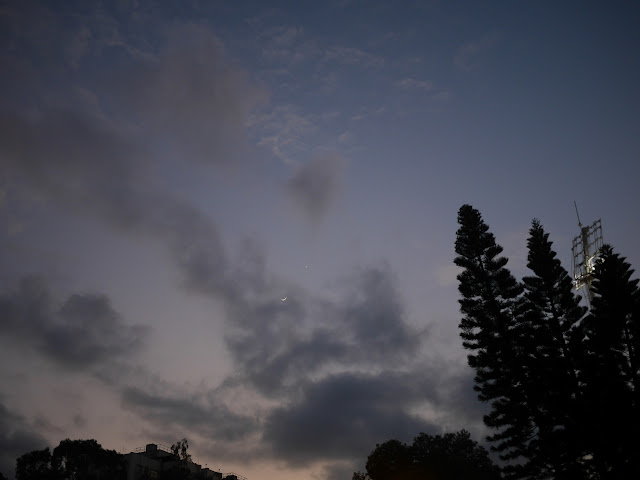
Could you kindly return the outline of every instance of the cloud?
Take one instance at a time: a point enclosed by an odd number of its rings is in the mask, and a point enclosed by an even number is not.
[[[347,144],[351,143],[355,135],[352,132],[348,131],[344,131],[343,133],[339,135],[338,139],[338,143],[341,144]]]
[[[437,387],[439,371],[412,363],[427,336],[409,324],[395,277],[387,266],[363,268],[351,277],[335,300],[322,298],[271,274],[258,244],[242,244],[237,258],[227,252],[216,222],[192,204],[159,188],[153,180],[160,170],[159,154],[219,166],[239,159],[248,115],[262,98],[262,90],[249,82],[246,74],[226,60],[221,43],[207,29],[187,25],[174,29],[159,41],[164,47],[141,54],[116,34],[110,42],[111,56],[124,58],[116,73],[96,72],[107,80],[94,89],[83,89],[82,102],[71,88],[54,101],[42,97],[31,111],[0,107],[0,164],[17,188],[33,189],[48,201],[102,221],[116,230],[165,245],[186,289],[219,301],[226,313],[226,342],[236,369],[220,389],[193,393],[159,381],[126,362],[146,338],[145,329],[124,323],[105,296],[94,294],[71,295],[58,304],[41,279],[26,279],[16,290],[0,296],[0,328],[5,336],[38,350],[64,368],[91,367],[115,358],[121,370],[100,371],[100,380],[120,392],[123,408],[135,412],[156,432],[191,431],[225,449],[231,442],[240,452],[265,424],[262,448],[293,465],[323,460],[363,458],[377,442],[399,434],[409,439],[420,430],[432,431],[435,426],[412,409],[426,398],[441,403]],[[324,218],[340,192],[344,163],[338,155],[319,155],[297,168],[285,187],[289,196],[313,222]],[[294,166],[293,156],[307,150],[304,137],[314,132],[313,117],[302,115],[293,106],[276,107],[266,120],[273,129],[262,137],[278,156]],[[335,47],[327,52],[325,60],[367,68],[382,68],[382,60],[361,50]],[[80,35],[76,50],[60,49],[72,55],[74,65],[80,64],[97,37]],[[241,391],[250,406],[244,412],[224,395]],[[281,47],[297,43],[300,32],[282,31]],[[278,300],[281,291],[291,292],[288,302]],[[132,382],[137,374],[143,383]]]
[[[362,468],[357,466],[362,463],[363,459],[359,459],[359,461],[339,461],[331,462],[324,466],[323,471],[323,477],[327,480],[342,480],[352,478],[354,472],[359,469],[362,470]]]
[[[489,405],[478,400],[477,392],[474,389],[475,383],[474,379],[475,373],[471,368],[464,368],[459,371],[454,371],[450,372],[445,382],[441,383],[439,390],[439,395],[440,403],[447,407],[443,412],[443,423],[453,425],[449,430],[454,430],[464,428],[473,433],[478,438],[482,438],[486,432],[482,419],[483,415],[489,414]]]
[[[347,296],[344,309],[344,322],[353,330],[356,345],[367,351],[368,361],[378,357],[381,362],[391,362],[394,356],[410,355],[420,344],[421,336],[407,325],[403,302],[396,285],[396,279],[388,267],[384,266],[379,268],[366,268],[353,281],[355,286]]]
[[[431,91],[434,87],[432,83],[427,81],[414,79],[415,78],[405,78],[397,82],[397,84],[400,88],[407,89],[417,89],[425,91]]]
[[[334,61],[342,64],[360,66],[366,68],[380,68],[384,66],[384,59],[358,48],[338,46],[335,46],[328,49],[325,53],[325,60],[330,61]]]
[[[15,291],[0,296],[0,329],[5,337],[10,337],[15,341],[44,355],[60,366],[69,369],[85,369],[135,352],[140,349],[147,332],[146,328],[138,325],[130,326],[123,323],[117,313],[113,310],[107,297],[94,294],[76,294],[69,296],[58,308],[47,287],[42,280],[36,277],[29,277],[22,280]]]
[[[205,289],[211,293],[231,295],[229,284],[222,282],[228,265],[216,225],[195,207],[157,188],[153,181],[157,168],[154,152],[144,139],[161,131],[167,134],[159,136],[188,153],[185,158],[224,164],[229,148],[235,149],[244,129],[244,120],[251,96],[251,88],[243,84],[243,76],[221,60],[216,40],[198,28],[193,35],[181,40],[154,64],[131,67],[130,74],[120,78],[132,88],[123,98],[129,113],[138,116],[139,125],[135,127],[119,120],[117,107],[112,117],[106,117],[101,111],[80,109],[71,97],[66,108],[46,106],[32,114],[0,110],[0,163],[16,188],[33,189],[47,199],[100,218],[119,230],[150,237],[165,243],[184,276],[185,287]],[[195,135],[205,143],[189,142],[189,135]],[[196,95],[199,91],[204,96],[199,100]],[[204,45],[194,45],[200,39]]]
[[[42,195],[67,207],[100,218],[117,230],[154,239],[165,244],[183,275],[185,287],[207,291],[212,294],[231,295],[229,283],[224,280],[228,261],[215,223],[190,204],[156,188],[149,179],[153,171],[150,155],[110,122],[75,111],[63,110],[49,110],[33,119],[6,113],[0,119],[0,162],[17,185],[34,189]]]
[[[288,47],[294,44],[296,39],[298,39],[303,33],[303,27],[287,26],[282,26],[275,27],[270,31],[271,37],[271,41],[276,45]]]
[[[478,401],[473,388],[473,375],[470,371],[458,372],[448,366],[426,362],[401,371],[390,369],[375,373],[346,372],[329,375],[319,380],[305,382],[300,392],[286,405],[273,409],[267,417],[264,426],[264,440],[276,457],[295,467],[309,466],[326,460],[328,472],[344,470],[365,462],[367,456],[377,444],[393,438],[408,442],[421,432],[433,434],[465,428],[478,438],[487,433],[481,422],[482,415],[488,413],[485,405]]]
[[[26,453],[33,450],[46,448],[48,442],[35,431],[23,416],[12,412],[0,401],[0,472],[9,478],[13,478],[17,458]]]
[[[323,49],[314,39],[310,39],[303,27],[287,25],[268,25],[262,17],[254,17],[248,20],[253,29],[257,31],[262,43],[262,54],[265,59],[274,62],[279,62],[293,68],[307,62],[333,62],[343,65],[349,65],[369,69],[378,69],[385,65],[384,58],[359,48],[336,45]]]
[[[323,218],[339,193],[344,162],[338,155],[327,155],[314,156],[304,165],[298,168],[286,184],[286,188],[291,198],[295,203],[312,221],[317,222]]]
[[[376,444],[391,438],[410,439],[420,431],[431,433],[438,430],[434,424],[408,412],[410,405],[423,400],[429,393],[429,387],[417,376],[388,373],[369,375],[346,373],[328,377],[318,382],[307,384],[300,399],[287,406],[274,409],[265,422],[264,439],[273,449],[275,455],[293,466],[302,466],[324,459],[342,459],[365,458]]]
[[[48,109],[36,115],[28,116],[6,111],[0,112],[0,162],[7,170],[7,174],[14,174],[14,181],[27,181],[42,193],[54,199],[82,203],[86,202],[99,208],[106,214],[121,215],[111,207],[118,203],[118,198],[122,192],[133,191],[142,184],[142,166],[148,158],[145,152],[124,136],[115,126],[94,117],[68,109]],[[115,220],[126,223],[126,215]]]
[[[274,294],[267,301],[251,301],[245,297],[242,302],[237,302],[229,312],[233,328],[227,336],[227,344],[238,369],[239,381],[248,382],[265,395],[279,397],[288,395],[312,376],[322,376],[333,370],[364,370],[393,368],[413,356],[424,338],[424,332],[417,331],[407,324],[402,302],[392,272],[385,266],[364,269],[351,277],[341,299],[332,301],[314,297],[292,288],[289,301],[281,302]]]
[[[262,50],[262,54],[264,58],[270,61],[280,61],[287,65],[291,65],[306,60],[317,53],[314,43],[304,40],[304,31],[302,27],[282,25],[273,27],[263,27],[261,20],[257,20],[252,23],[261,30],[260,35],[263,45]]]
[[[314,117],[302,114],[295,105],[277,105],[270,112],[251,115],[248,120],[247,125],[258,138],[258,145],[270,149],[274,155],[285,163],[292,166],[296,164],[295,158],[309,149],[307,142],[310,136],[314,134],[317,130]]]
[[[178,432],[188,432],[204,436],[210,440],[233,443],[243,440],[257,429],[257,424],[255,418],[236,414],[232,412],[223,404],[215,400],[215,395],[204,395],[172,394],[168,392],[152,393],[145,391],[138,387],[131,386],[123,388],[122,396],[123,406],[136,412],[152,425],[161,426],[165,434],[172,429]]]
[[[14,111],[28,106],[36,110],[55,110],[75,103],[75,110],[80,110],[77,96],[95,96],[92,115],[109,120],[121,130],[132,130],[138,143],[144,142],[161,152],[177,155],[184,160],[206,163],[229,164],[242,158],[245,131],[244,124],[247,114],[267,97],[266,90],[251,82],[246,73],[226,59],[222,44],[207,27],[176,21],[172,27],[153,32],[157,37],[153,44],[134,35],[126,37],[115,14],[93,2],[88,2],[86,9],[79,13],[76,8],[65,5],[60,7],[69,13],[65,15],[50,11],[46,5],[13,8],[6,16],[7,28],[12,31],[11,41],[2,45],[9,63],[0,82],[7,95],[0,104]],[[130,22],[139,29],[149,19],[144,15],[131,15]],[[54,71],[55,81],[50,81]]]
[[[110,54],[123,60],[115,71],[100,71],[101,84],[77,85],[92,102],[79,101],[77,88],[61,89],[55,102],[43,97],[32,110],[0,105],[0,165],[14,191],[33,191],[48,203],[103,222],[119,232],[164,244],[181,276],[182,286],[232,305],[265,288],[259,251],[249,245],[240,253],[247,262],[236,267],[226,253],[215,222],[196,207],[161,188],[156,181],[165,157],[178,151],[180,160],[221,165],[237,158],[242,149],[247,113],[262,97],[262,89],[249,84],[246,74],[225,60],[220,42],[206,29],[189,25],[170,30],[158,52],[132,55],[134,49],[122,48],[124,39],[112,42]],[[144,368],[128,365],[129,356],[139,350],[147,334],[143,327],[126,325],[103,294],[79,294],[57,301],[40,278],[24,279],[17,289],[0,295],[0,329],[4,336],[41,353],[61,368],[85,369],[110,364],[90,372],[106,385],[122,392],[123,404],[150,422],[161,421],[164,426],[171,423],[183,431],[191,429],[211,438],[236,438],[255,428],[255,420],[231,413],[222,403],[212,398],[205,401],[182,392],[169,395],[129,384],[134,378],[143,381],[147,376]],[[60,74],[74,84],[80,79],[66,70]],[[9,80],[16,84],[23,80],[17,74]]]
[[[494,46],[498,40],[498,34],[488,34],[477,40],[465,44],[458,48],[453,60],[454,66],[463,71],[470,71],[476,68],[481,60],[482,56]]]
[[[244,125],[249,112],[266,99],[266,91],[250,83],[246,73],[232,65],[225,59],[221,42],[206,28],[192,25],[182,25],[171,30],[167,36],[164,47],[154,60],[136,62],[121,75],[115,75],[116,86],[112,103],[118,105],[128,120],[145,126],[142,133],[151,136],[164,135],[166,146],[188,159],[209,163],[227,163],[233,160],[239,160],[244,149],[245,132]]]

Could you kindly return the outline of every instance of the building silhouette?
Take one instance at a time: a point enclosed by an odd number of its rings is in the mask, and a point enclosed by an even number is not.
[[[244,477],[233,473],[225,474],[202,466],[192,461],[182,460],[164,445],[151,443],[137,449],[129,454],[125,454],[126,476],[127,480],[163,479],[163,477],[180,478],[176,473],[182,471],[186,477],[188,469],[188,478],[200,480],[248,480]]]

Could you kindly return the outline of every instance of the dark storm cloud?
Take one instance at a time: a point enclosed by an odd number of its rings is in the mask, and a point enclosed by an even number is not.
[[[133,353],[140,348],[146,333],[146,327],[125,325],[113,309],[107,297],[93,294],[71,295],[59,306],[53,299],[42,279],[31,277],[22,280],[15,291],[0,295],[0,330],[5,338],[9,338],[46,356],[62,367],[74,369],[82,369]]]
[[[433,389],[422,377],[415,375],[385,373],[378,375],[362,375],[346,373],[332,376],[306,386],[300,400],[287,407],[275,408],[265,423],[264,438],[272,447],[275,455],[293,465],[301,466],[323,459],[341,459],[364,458],[379,443],[392,438],[408,441],[420,431],[431,433],[437,431],[437,427],[419,416],[408,413],[408,409],[433,394]]]
[[[346,365],[352,368],[390,368],[414,356],[426,333],[417,331],[408,324],[399,293],[392,272],[386,267],[364,269],[352,277],[341,300],[332,302],[307,295],[303,292],[292,294],[285,303],[275,297],[265,302],[251,301],[245,298],[231,306],[230,316],[236,320],[234,331],[227,336],[228,346],[243,375],[265,394],[278,395],[306,379],[311,374]]]
[[[336,155],[330,155],[326,154],[313,157],[305,164],[297,169],[287,183],[286,188],[295,204],[313,221],[317,221],[323,218],[334,201],[340,190],[341,177],[343,170],[343,160]]]
[[[354,344],[362,350],[361,354],[367,354],[367,360],[375,359],[379,361],[387,362],[394,357],[402,358],[413,354],[420,344],[421,338],[420,334],[410,327],[406,322],[403,300],[396,285],[396,278],[386,265],[379,268],[370,268],[363,270],[355,277],[343,308],[344,324],[349,326],[352,330],[354,335]]]
[[[343,480],[352,478],[355,471],[361,471],[364,469],[360,466],[363,462],[361,458],[357,461],[339,461],[330,463],[323,468],[323,472],[325,480]]]
[[[25,418],[8,410],[6,406],[0,402],[0,472],[9,478],[13,478],[14,471],[17,458],[23,454],[33,450],[46,448],[47,444],[46,440],[34,431]]]
[[[477,392],[473,390],[475,384],[474,379],[474,371],[469,368],[465,368],[462,372],[454,373],[449,374],[446,385],[443,386],[440,396],[447,404],[449,411],[453,413],[458,420],[462,423],[477,421],[490,412],[487,404],[478,400]]]
[[[241,440],[257,430],[257,423],[254,418],[233,413],[224,405],[216,401],[213,395],[198,396],[182,394],[173,395],[166,392],[158,393],[150,393],[136,387],[125,387],[122,396],[123,406],[136,412],[154,425],[162,425],[163,431],[173,428],[180,432],[189,432],[202,435],[209,439],[230,442]]]
[[[320,461],[327,461],[327,474],[330,479],[339,472],[360,468],[376,444],[395,438],[408,443],[421,432],[429,434],[443,433],[442,425],[447,424],[450,432],[464,428],[471,431],[479,441],[487,431],[477,423],[487,409],[477,400],[474,392],[472,375],[458,372],[447,364],[425,362],[421,364],[415,363],[408,369],[397,371],[387,369],[377,373],[358,373],[351,371],[330,375],[316,381],[308,380],[302,384],[298,394],[290,397],[290,403],[272,410],[265,420],[264,440],[278,458],[293,466],[305,466]],[[424,411],[437,412],[426,416]]]

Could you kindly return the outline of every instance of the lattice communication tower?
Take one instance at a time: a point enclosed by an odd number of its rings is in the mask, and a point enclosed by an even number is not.
[[[591,288],[592,282],[595,272],[595,268],[603,243],[602,228],[600,219],[596,220],[592,225],[583,227],[580,221],[577,206],[574,202],[578,219],[578,225],[580,229],[580,234],[573,239],[572,248],[574,285],[577,290],[585,288],[587,294],[586,297],[590,303],[593,294]]]

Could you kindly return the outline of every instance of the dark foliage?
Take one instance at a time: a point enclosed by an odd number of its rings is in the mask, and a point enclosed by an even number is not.
[[[459,432],[433,436],[422,433],[417,436],[411,446],[405,444],[396,440],[390,440],[382,444],[377,445],[373,452],[369,455],[366,466],[366,474],[355,472],[352,480],[460,480],[465,479],[492,480],[500,478],[499,471],[489,458],[486,450],[471,439],[469,433],[463,430]]]
[[[115,479],[121,477],[124,470],[122,463],[124,456],[114,451],[104,450],[96,440],[75,440],[65,439],[53,450],[52,461],[52,470],[64,478],[101,479],[111,478]]]
[[[557,258],[549,237],[538,220],[534,219],[529,233],[527,266],[534,275],[524,277],[525,296],[523,300],[522,319],[524,345],[527,355],[523,366],[528,373],[528,398],[535,416],[537,434],[530,447],[534,453],[529,469],[539,477],[562,478],[572,478],[586,452],[581,447],[582,427],[585,421],[577,374],[576,356],[571,347],[579,336],[578,327],[580,320],[586,313],[586,308],[580,306],[580,298],[574,294],[572,280]]]
[[[124,456],[112,450],[105,450],[94,440],[75,440],[65,439],[50,453],[49,448],[26,453],[17,459],[16,466],[16,480],[61,480],[65,479],[100,480],[115,480],[127,478],[124,463]]]
[[[468,431],[463,430],[458,432],[432,436],[422,433],[415,438],[411,448],[414,461],[418,466],[419,478],[450,479],[469,479],[488,480],[500,478],[499,470],[490,459],[486,450],[470,438]]]
[[[366,465],[366,470],[369,477],[373,480],[391,480],[407,476],[413,463],[410,448],[405,444],[397,440],[393,439],[377,445],[373,452],[369,455]]]
[[[127,478],[127,465],[126,456],[111,450],[104,450],[96,440],[76,440],[64,439],[51,453],[49,448],[26,453],[17,459],[16,480],[123,480]],[[160,460],[161,464],[157,471],[145,467],[133,474],[136,480],[148,480],[153,478],[161,480],[198,480],[208,478],[200,466],[193,463],[191,456],[188,452],[188,440],[184,438],[171,446],[172,455],[162,456]]]
[[[475,388],[481,401],[490,402],[491,412],[484,417],[485,424],[496,432],[488,438],[493,444],[492,449],[497,450],[504,461],[519,458],[529,459],[534,455],[530,451],[530,441],[536,435],[535,414],[527,397],[529,382],[528,373],[524,367],[530,354],[527,349],[526,332],[521,324],[520,311],[523,288],[506,268],[507,258],[500,256],[503,248],[497,244],[493,235],[477,210],[466,204],[459,211],[458,218],[459,227],[455,245],[456,257],[455,264],[464,270],[458,275],[460,293],[462,297],[459,301],[463,318],[459,324],[464,347],[469,350],[468,363],[475,371]]]
[[[640,442],[634,427],[640,424],[640,293],[629,264],[608,246],[602,248],[592,284],[592,309],[588,315],[572,289],[571,279],[557,258],[547,234],[537,220],[533,221],[528,242],[528,267],[533,275],[524,277],[521,287],[506,269],[506,259],[499,257],[501,250],[477,210],[465,204],[459,211],[455,263],[464,269],[458,276],[462,317],[460,328],[464,347],[469,350],[469,365],[476,370],[475,381],[479,399],[490,403],[491,411],[485,418],[485,424],[496,432],[487,438],[506,462],[502,470],[507,477],[533,479],[599,479],[640,478]]]
[[[186,462],[190,462],[192,459],[191,455],[188,452],[189,444],[188,446],[188,441],[185,437],[183,439],[175,443],[171,447],[171,452],[182,461]]]
[[[46,448],[42,450],[35,450],[24,454],[16,460],[16,469],[15,474],[16,480],[43,480],[55,478],[51,468],[51,454],[49,448]]]
[[[188,452],[189,444],[188,446],[188,439],[184,438],[173,444],[170,449],[171,451],[178,461],[173,463],[169,468],[161,472],[160,476],[161,480],[184,480],[198,478],[200,477],[196,475],[192,475],[188,465],[192,460],[191,456]]]
[[[605,244],[596,268],[593,290],[592,310],[583,323],[581,332],[583,336],[580,379],[584,392],[586,413],[590,422],[590,427],[585,434],[591,448],[592,458],[589,464],[601,478],[640,478],[640,460],[638,454],[640,446],[634,426],[640,425],[639,378],[638,352],[640,347],[639,319],[640,293],[637,280],[630,279],[633,271],[628,263]]]

